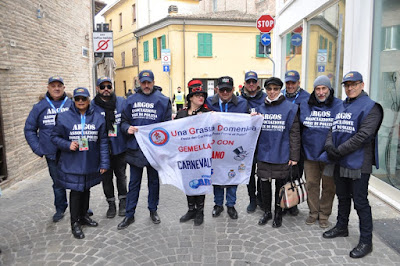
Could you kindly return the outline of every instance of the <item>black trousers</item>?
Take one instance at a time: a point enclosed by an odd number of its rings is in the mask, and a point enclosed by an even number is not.
[[[267,180],[265,181],[261,181],[261,191],[263,203],[266,212],[267,211],[271,211],[272,199],[272,181]],[[285,179],[275,179],[275,208],[280,206],[279,197],[279,191],[282,186],[286,184],[287,180]]]
[[[71,224],[78,222],[80,218],[85,216],[87,213],[89,207],[90,191],[91,190],[86,190],[82,192],[81,191],[77,191],[71,190],[70,193],[70,208]]]
[[[116,182],[118,194],[118,199],[126,198],[127,192],[127,184],[126,169],[125,152],[117,155],[111,155],[110,158],[111,168],[102,175],[103,179],[102,180],[103,190],[106,197],[107,201],[115,201],[114,186],[113,179],[114,173],[116,177]]]
[[[253,164],[249,181],[249,184],[247,185],[248,193],[250,200],[255,200],[256,198],[260,200],[260,202],[262,202],[261,191],[261,182],[260,178],[257,178],[257,181],[255,175],[256,168],[256,164]]]
[[[336,192],[338,199],[338,213],[336,226],[343,229],[348,227],[349,217],[351,210],[351,201],[353,198],[354,207],[356,210],[359,218],[360,240],[361,243],[370,244],[372,243],[372,236],[373,226],[371,208],[368,199],[368,189],[370,174],[361,174],[361,179],[352,179],[339,176],[339,167],[335,167],[335,176]]]

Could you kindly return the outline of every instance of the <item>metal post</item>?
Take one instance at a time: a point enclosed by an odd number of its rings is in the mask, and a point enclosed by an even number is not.
[[[339,22],[338,37],[337,42],[336,61],[336,66],[335,73],[336,71],[335,80],[335,84],[336,88],[334,91],[335,98],[336,97],[338,97],[339,90],[341,90],[341,87],[337,84],[339,84],[339,78],[340,64],[342,39],[343,21],[343,14],[340,14],[339,17]]]
[[[264,46],[264,53],[268,59],[272,62],[273,66],[273,70],[272,75],[274,78],[275,74],[275,63],[273,59],[267,54],[267,48],[268,47]]]

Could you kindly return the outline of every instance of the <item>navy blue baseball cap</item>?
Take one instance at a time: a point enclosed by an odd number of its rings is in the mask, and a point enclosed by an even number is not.
[[[109,82],[112,83],[111,79],[108,77],[104,77],[106,76],[102,77],[101,77],[97,79],[97,83],[96,83],[98,87],[101,83],[105,82]]]
[[[350,71],[352,72],[348,72],[343,78],[342,84],[348,81],[359,81],[363,82],[363,78],[361,74],[359,72],[355,71]]]
[[[285,73],[285,82],[292,81],[292,82],[296,82],[300,80],[300,76],[298,72],[294,70],[290,70]]]
[[[78,96],[82,96],[88,98],[90,97],[90,94],[87,88],[81,87],[76,88],[73,92],[73,96],[74,98]]]
[[[151,82],[155,81],[154,80],[154,75],[152,71],[150,70],[144,70],[139,73],[139,81],[142,82],[146,81]]]
[[[48,84],[52,83],[53,82],[57,81],[63,84],[64,86],[64,83],[63,78],[62,78],[59,76],[53,76],[48,79]]]
[[[253,71],[249,71],[245,73],[245,81],[253,79],[251,80],[254,80],[258,81],[258,76],[256,72]]]

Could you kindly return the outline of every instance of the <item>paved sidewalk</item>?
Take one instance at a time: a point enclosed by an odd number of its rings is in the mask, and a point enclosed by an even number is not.
[[[239,215],[239,220],[231,220],[225,211],[217,218],[212,218],[213,195],[206,195],[205,221],[202,226],[194,227],[193,222],[179,223],[179,217],[186,212],[186,197],[180,190],[168,185],[161,185],[159,212],[162,223],[155,226],[150,220],[147,208],[147,182],[144,176],[135,223],[124,230],[117,230],[117,225],[123,218],[106,219],[107,204],[100,184],[92,189],[91,206],[95,213],[93,217],[100,225],[96,228],[84,227],[85,239],[76,240],[71,233],[68,212],[65,218],[58,223],[53,223],[51,219],[54,212],[51,181],[46,168],[38,176],[21,182],[3,191],[0,203],[0,265],[230,265],[386,265],[400,265],[400,254],[395,251],[397,241],[391,239],[395,233],[399,237],[400,214],[372,195],[370,195],[375,227],[373,243],[374,247],[373,253],[361,259],[351,259],[348,252],[358,243],[358,219],[353,209],[349,228],[350,237],[327,240],[322,238],[323,231],[317,224],[312,226],[304,225],[308,210],[305,202],[300,205],[300,213],[298,217],[284,216],[282,228],[273,229],[270,222],[263,227],[256,224],[262,213],[259,209],[253,214],[246,214],[248,199],[246,185],[239,186],[237,208]],[[336,206],[329,221],[334,223],[337,211]]]

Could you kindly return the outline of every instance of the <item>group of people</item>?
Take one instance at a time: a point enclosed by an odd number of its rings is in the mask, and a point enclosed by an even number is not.
[[[311,94],[300,87],[300,74],[295,70],[286,71],[284,82],[276,77],[271,77],[261,84],[256,72],[250,71],[245,74],[241,96],[234,95],[234,82],[230,76],[219,77],[215,96],[207,97],[207,91],[200,80],[191,80],[188,84],[189,93],[185,97],[180,90],[175,98],[176,104],[187,101],[187,106],[179,108],[175,120],[211,111],[220,112],[247,113],[254,115],[262,115],[264,119],[258,141],[248,186],[249,203],[246,212],[253,213],[259,205],[264,212],[257,224],[264,225],[272,219],[272,227],[281,227],[284,213],[296,216],[299,212],[296,206],[287,210],[282,209],[279,202],[279,190],[287,182],[290,172],[295,172],[300,177],[304,172],[307,183],[309,214],[305,222],[309,226],[318,221],[321,228],[329,227],[328,219],[331,213],[335,192],[339,201],[337,221],[333,228],[323,233],[323,238],[348,237],[348,224],[352,197],[360,220],[360,243],[349,253],[352,258],[363,257],[372,251],[372,217],[368,199],[368,183],[373,164],[378,166],[376,136],[383,118],[382,107],[370,99],[364,89],[363,76],[354,70],[345,75],[342,82],[347,98],[343,101],[336,98],[328,76],[320,76],[315,79]],[[71,100],[64,91],[64,80],[60,77],[51,77],[48,81],[48,91],[32,109],[25,124],[25,136],[34,153],[46,158],[53,185],[56,212],[53,217],[53,222],[59,222],[68,206],[65,189],[70,189],[71,233],[78,239],[85,238],[81,225],[94,226],[99,224],[89,217],[89,200],[91,187],[102,182],[105,196],[108,203],[107,218],[114,218],[117,212],[113,181],[115,173],[119,202],[118,215],[125,217],[118,225],[118,230],[124,229],[134,222],[144,166],[148,177],[148,206],[151,221],[158,225],[161,221],[157,211],[160,187],[158,173],[149,163],[140,148],[134,136],[140,126],[172,120],[171,100],[162,94],[160,87],[155,86],[154,75],[149,69],[139,73],[140,86],[126,100],[115,95],[111,81],[108,77],[98,78],[95,97],[90,103],[90,94],[86,88],[75,88]],[[237,185],[213,185],[215,203],[211,215],[218,218],[224,210],[224,197],[228,215],[232,219],[238,219],[238,213],[235,208]],[[188,211],[180,218],[180,222],[185,222],[193,219],[196,227],[204,222],[204,207],[205,195],[187,196]],[[130,164],[130,180],[128,190],[126,186],[126,163]],[[272,205],[272,180],[275,184],[274,205]],[[262,85],[267,93],[261,90]]]

